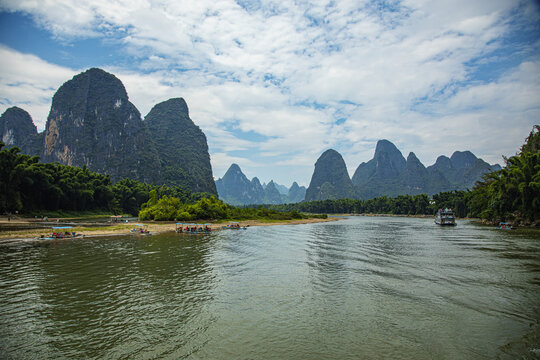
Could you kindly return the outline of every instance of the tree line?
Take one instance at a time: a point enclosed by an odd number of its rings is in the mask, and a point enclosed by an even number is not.
[[[235,219],[237,220],[254,219],[281,220],[304,219],[309,217],[295,210],[287,211],[279,211],[272,209],[268,209],[262,206],[255,208],[242,208],[229,205],[217,199],[213,196],[201,199],[193,204],[184,203],[178,198],[165,195],[158,199],[156,190],[150,191],[150,198],[148,202],[143,205],[138,217],[142,220],[175,220],[180,221],[203,220]],[[327,218],[326,214],[311,216],[312,217]]]
[[[467,214],[463,201],[466,191],[451,191],[434,195],[432,199],[426,194],[422,194],[413,196],[409,195],[402,195],[392,198],[385,196],[378,197],[366,200],[356,199],[321,200],[297,203],[293,204],[271,205],[266,205],[267,208],[279,211],[296,211],[312,213],[353,214],[384,214],[407,215],[431,215],[441,208],[450,208],[455,209],[458,217],[465,217]]]
[[[246,219],[250,218],[283,219],[303,218],[302,213],[322,214],[331,213],[372,213],[406,215],[431,215],[441,208],[452,208],[458,217],[477,217],[495,222],[504,220],[527,223],[534,223],[540,221],[540,127],[536,124],[519,153],[505,160],[506,166],[500,170],[485,175],[472,190],[443,192],[432,196],[424,195],[402,195],[392,198],[384,196],[366,200],[352,199],[325,200],[276,205],[261,205],[241,207],[230,206],[207,193],[194,193],[180,186],[169,187],[145,184],[135,180],[125,179],[112,184],[109,176],[92,172],[85,165],[81,168],[52,163],[39,163],[39,157],[21,154],[17,147],[6,149],[0,141],[0,213],[19,211],[25,213],[50,210],[77,211],[99,210],[115,213],[128,213],[146,220],[173,220],[216,219]]]
[[[341,199],[304,202],[294,204],[274,205],[268,205],[267,208],[282,211],[295,211],[318,213],[370,213],[408,215],[432,215],[440,208],[452,208],[458,217],[470,217],[486,219],[493,222],[510,221],[531,224],[540,221],[540,126],[536,125],[527,138],[519,153],[509,158],[505,158],[505,167],[500,170],[485,174],[481,181],[477,182],[472,190],[443,192],[434,195],[431,199],[426,195],[400,195],[394,198],[384,196],[366,200]]]
[[[20,149],[16,147],[6,149],[4,144],[0,142],[0,213],[35,213],[41,211],[100,211],[137,216],[143,204],[149,200],[151,191],[155,191],[158,197],[167,196],[175,197],[186,203],[194,203],[203,198],[211,195],[206,193],[194,193],[180,186],[171,187],[151,185],[129,179],[124,179],[112,184],[109,176],[90,171],[85,165],[81,168],[53,163],[41,163],[38,156],[31,156],[20,153]]]

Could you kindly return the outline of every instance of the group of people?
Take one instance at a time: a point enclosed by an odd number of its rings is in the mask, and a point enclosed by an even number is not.
[[[189,225],[184,228],[180,227],[176,231],[180,233],[185,232],[189,233],[202,232],[211,232],[211,228],[207,225],[204,226],[204,229],[202,226],[197,228],[196,226],[189,226]]]
[[[55,239],[60,238],[75,237],[76,235],[76,233],[75,232],[71,232],[65,231],[67,232],[54,232],[48,237]],[[40,238],[45,238],[45,235],[42,234],[41,236],[40,234]]]

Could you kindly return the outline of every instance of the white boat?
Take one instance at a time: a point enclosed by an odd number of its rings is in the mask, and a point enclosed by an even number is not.
[[[451,208],[446,208],[444,209],[439,209],[436,214],[435,219],[435,223],[439,225],[446,226],[454,226],[456,225],[455,221],[455,217],[453,212]]]

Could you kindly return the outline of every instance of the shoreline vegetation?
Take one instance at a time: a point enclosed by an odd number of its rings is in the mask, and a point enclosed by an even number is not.
[[[505,159],[507,165],[500,170],[485,174],[472,190],[455,190],[437,194],[399,195],[393,198],[385,196],[368,199],[330,199],[278,205],[252,205],[237,207],[225,203],[209,193],[194,193],[180,186],[171,187],[151,185],[128,179],[121,180],[113,184],[109,176],[92,172],[85,166],[79,168],[53,163],[40,163],[39,157],[21,154],[17,147],[7,149],[0,143],[0,213],[9,214],[13,213],[29,217],[44,214],[53,218],[74,213],[78,218],[84,214],[129,214],[140,221],[152,224],[156,222],[222,222],[232,220],[259,223],[290,223],[315,218],[326,219],[328,214],[379,214],[405,216],[433,216],[439,208],[452,208],[457,218],[481,218],[482,222],[494,224],[506,222],[514,226],[540,227],[540,126],[536,125],[531,132],[517,155]]]
[[[126,223],[112,223],[94,222],[90,221],[73,225],[74,218],[63,218],[53,221],[44,222],[40,219],[22,218],[17,218],[2,216],[0,219],[0,227],[11,226],[15,227],[20,226],[33,226],[40,225],[40,228],[5,230],[7,231],[0,231],[0,240],[38,240],[38,236],[50,234],[53,226],[64,226],[69,225],[74,227],[69,230],[81,234],[87,237],[111,236],[120,235],[127,235],[132,234],[130,231],[136,223],[147,225],[150,232],[155,234],[166,232],[174,232],[176,222],[133,221]],[[326,222],[337,221],[343,217],[337,217],[319,218],[311,218],[284,220],[261,219],[257,220],[230,220],[237,222],[242,226],[247,226],[251,227],[256,226],[293,225]],[[212,231],[220,231],[227,221],[208,223]],[[200,222],[197,224],[202,226],[204,222]]]

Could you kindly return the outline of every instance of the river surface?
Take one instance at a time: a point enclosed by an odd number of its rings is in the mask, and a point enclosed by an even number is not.
[[[4,241],[0,244],[0,359],[65,359],[381,359],[536,359],[540,357],[540,237],[537,231],[502,231],[460,220],[455,228],[436,227],[431,219],[372,217],[350,217],[336,222],[288,226],[254,227],[244,231],[226,230],[207,235],[165,233],[152,236],[118,236],[42,242]]]

